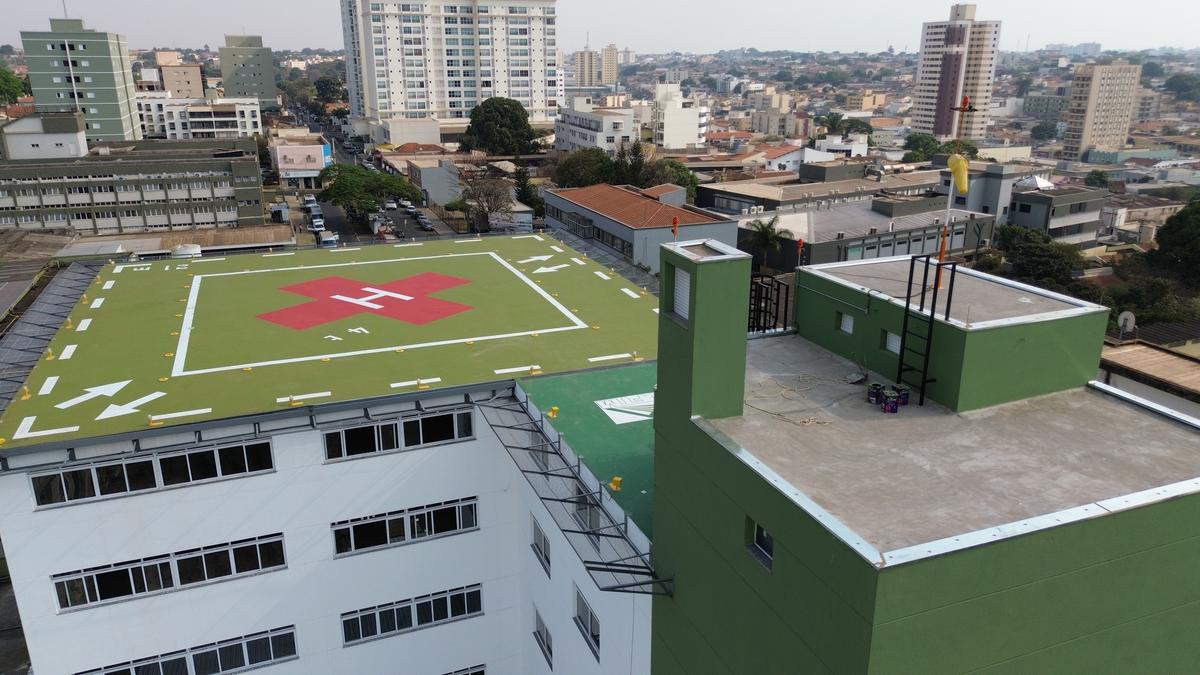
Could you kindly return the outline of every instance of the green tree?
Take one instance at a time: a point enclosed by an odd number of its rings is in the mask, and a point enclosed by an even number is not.
[[[613,181],[615,166],[614,161],[602,150],[598,148],[586,148],[577,151],[560,160],[554,171],[554,182],[561,187],[583,187],[600,183],[609,183]]]
[[[314,99],[316,92],[312,82],[306,79],[291,81],[285,81],[277,84],[284,97],[285,101],[285,105],[306,105]]]
[[[536,218],[544,216],[544,201],[538,194],[531,182],[528,168],[524,166],[519,166],[514,174],[515,197],[518,201],[534,209]]]
[[[1072,246],[1055,242],[1045,233],[1014,225],[1006,225],[996,229],[996,247],[1004,252],[1006,260],[1012,265],[1012,276],[1018,280],[1055,291],[1066,292],[1068,286],[1073,280],[1073,272],[1084,267],[1084,261],[1078,249]]]
[[[845,129],[848,123],[843,114],[834,112],[831,112],[827,114],[816,118],[816,124],[826,127],[827,135],[836,137],[840,136]]]
[[[1109,177],[1108,173],[1102,170],[1096,169],[1089,172],[1084,179],[1085,185],[1093,187],[1105,188],[1108,187],[1109,181]]]
[[[965,157],[969,159],[977,159],[979,152],[978,147],[972,142],[965,140],[959,140],[955,141],[948,141],[939,146],[937,154],[944,154],[948,155],[957,152]]]
[[[1159,229],[1156,238],[1159,247],[1149,255],[1149,261],[1151,265],[1168,272],[1177,274],[1182,281],[1194,287],[1200,287],[1200,201],[1193,201],[1190,205],[1168,218],[1163,227]]]
[[[793,80],[793,74],[789,69],[783,68],[778,71],[774,76],[774,80],[782,82],[789,82]]]
[[[873,128],[869,122],[860,118],[849,118],[845,121],[844,130],[844,134],[865,134],[869,136],[873,134]]]
[[[387,198],[399,197],[417,202],[423,198],[419,189],[402,176],[369,170],[361,166],[352,164],[335,164],[322,170],[318,178],[325,187],[318,195],[318,200],[331,202],[343,208],[351,215],[363,215],[376,211]]]
[[[348,117],[350,112],[348,108],[345,107],[341,107],[336,109],[331,113],[331,117],[340,118],[344,118]]]
[[[1191,101],[1200,101],[1200,75],[1192,74],[1181,74],[1173,75],[1173,76],[1167,79],[1164,85],[1165,89],[1174,93],[1180,100]]]
[[[643,187],[652,187],[659,184],[670,183],[685,188],[687,192],[687,199],[689,203],[694,203],[696,196],[699,181],[693,171],[677,160],[671,159],[657,159],[648,164],[645,172],[647,178]]]
[[[1147,62],[1142,65],[1142,78],[1151,78],[1162,77],[1165,73],[1163,66],[1157,62]]]
[[[903,147],[907,151],[901,161],[908,162],[923,162],[928,160],[939,151],[940,145],[934,136],[928,134],[918,133],[912,133],[907,136]]]
[[[1057,136],[1057,124],[1050,122],[1043,122],[1034,126],[1031,130],[1031,135],[1034,141],[1045,141],[1053,139]]]
[[[1016,92],[1016,97],[1024,97],[1029,91],[1033,83],[1033,79],[1028,76],[1023,76],[1017,80],[1015,84]]]
[[[25,95],[25,87],[23,81],[1,64],[0,65],[0,102],[11,104],[16,102],[19,97]]]
[[[332,103],[346,100],[346,90],[341,81],[336,78],[328,76],[323,76],[314,81],[314,86],[317,99],[323,103]]]
[[[757,219],[747,222],[750,233],[747,243],[751,250],[754,268],[756,271],[761,269],[769,252],[780,250],[784,243],[793,241],[788,235],[778,229],[779,215],[775,214],[769,220]]]
[[[493,97],[484,101],[473,109],[470,116],[470,123],[462,138],[461,147],[465,150],[479,148],[495,155],[520,155],[534,152],[533,140],[536,136],[528,121],[528,114],[525,108],[513,98]]]

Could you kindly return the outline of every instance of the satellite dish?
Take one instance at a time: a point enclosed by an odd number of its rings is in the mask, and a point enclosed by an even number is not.
[[[1136,321],[1134,313],[1130,311],[1124,311],[1119,314],[1117,322],[1122,334],[1122,335],[1133,332],[1136,328]]]

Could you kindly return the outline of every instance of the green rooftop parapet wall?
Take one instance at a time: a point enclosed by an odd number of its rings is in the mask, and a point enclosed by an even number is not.
[[[949,317],[945,316],[950,272],[945,272],[934,324],[929,373],[928,396],[957,413],[1085,386],[1097,373],[1108,312],[1106,307],[960,267],[957,272]],[[799,335],[872,371],[895,376],[899,359],[897,342],[904,328],[904,295],[912,293],[914,309],[920,300],[921,262],[912,289],[907,286],[909,261],[907,257],[800,267],[796,275],[795,314]],[[930,272],[927,296],[931,298],[934,273]]]

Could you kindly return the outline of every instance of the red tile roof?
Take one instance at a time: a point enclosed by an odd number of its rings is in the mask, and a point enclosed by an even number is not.
[[[769,160],[775,159],[804,149],[804,146],[782,145],[765,149],[764,153],[764,157]]]
[[[598,184],[586,187],[554,190],[553,194],[592,211],[634,228],[648,228],[671,227],[673,218],[678,217],[680,225],[704,224],[722,222],[718,219],[695,211],[663,203],[625,188],[604,184]]]
[[[642,194],[649,197],[656,198],[672,193],[683,188],[672,184],[664,184],[640,190]]]

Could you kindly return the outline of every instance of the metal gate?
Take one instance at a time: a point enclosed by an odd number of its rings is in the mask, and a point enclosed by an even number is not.
[[[791,287],[788,280],[764,275],[755,275],[751,278],[749,306],[748,333],[766,333],[789,328],[791,316]]]

